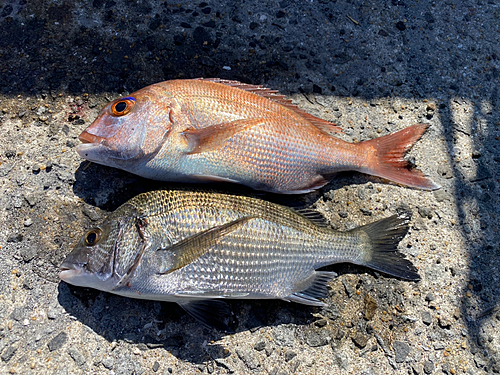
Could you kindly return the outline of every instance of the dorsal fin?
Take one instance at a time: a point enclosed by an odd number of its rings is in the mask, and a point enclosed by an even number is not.
[[[215,78],[196,78],[199,80],[223,84],[227,86],[238,88],[258,95],[264,97],[277,103],[293,111],[307,120],[312,124],[325,133],[329,134],[342,132],[342,129],[335,124],[312,115],[298,107],[297,105],[293,104],[291,99],[286,99],[284,95],[280,94],[277,90],[272,90],[259,85],[254,85],[243,83],[238,81]]]

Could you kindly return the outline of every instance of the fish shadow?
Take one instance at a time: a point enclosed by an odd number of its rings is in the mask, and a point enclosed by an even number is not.
[[[185,312],[181,307],[174,303],[141,300],[122,297],[87,288],[75,287],[60,281],[58,288],[58,301],[67,312],[109,342],[124,342],[136,344],[141,351],[161,347],[167,350],[176,358],[196,364],[206,364],[228,357],[233,349],[225,347],[222,340],[229,334],[205,326]],[[320,310],[318,308],[276,300],[254,300],[250,301],[232,300],[227,302],[232,312],[228,324],[236,333],[247,331],[256,332],[259,328],[291,324],[297,326],[309,325],[317,319],[312,314]]]
[[[305,194],[280,194],[258,191],[245,186],[234,183],[222,182],[180,183],[157,181],[143,178],[125,171],[86,161],[82,161],[79,167],[75,172],[75,182],[73,186],[73,193],[89,205],[96,207],[105,211],[112,211],[130,199],[140,194],[156,190],[181,189],[206,190],[238,195],[249,196],[269,201],[286,206],[297,208],[302,208],[313,204],[320,196],[321,189]],[[340,183],[326,185],[330,190],[342,188]],[[349,178],[342,172],[342,178]]]

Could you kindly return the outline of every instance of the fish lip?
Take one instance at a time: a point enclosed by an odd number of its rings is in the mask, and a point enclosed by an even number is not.
[[[67,281],[73,278],[78,275],[82,272],[83,268],[82,266],[70,263],[64,263],[59,267],[60,273],[59,271],[59,276],[61,280]]]
[[[83,131],[79,136],[79,140],[84,144],[97,144],[101,142],[103,138],[89,133],[87,131]]]

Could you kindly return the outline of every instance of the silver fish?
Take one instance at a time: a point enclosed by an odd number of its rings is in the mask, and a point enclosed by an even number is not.
[[[315,306],[326,305],[319,299],[327,296],[327,284],[336,274],[316,269],[335,263],[348,262],[364,266],[408,280],[419,280],[416,267],[397,250],[398,243],[408,232],[409,213],[397,215],[345,232],[335,231],[310,211],[299,211],[255,198],[204,191],[163,190],[141,194],[128,201],[111,214],[99,225],[87,231],[60,267],[60,278],[68,283],[134,298],[176,302],[192,315],[206,324],[224,330],[229,328],[218,319],[226,309],[222,299],[280,299]]]

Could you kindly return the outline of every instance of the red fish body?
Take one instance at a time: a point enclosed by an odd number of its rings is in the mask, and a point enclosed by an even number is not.
[[[382,177],[409,186],[430,190],[439,187],[417,170],[410,170],[402,156],[425,131],[428,125],[418,124],[390,135],[359,143],[349,143],[330,135],[341,130],[333,124],[304,112],[276,92],[257,86],[216,79],[172,80],[151,85],[108,104],[93,123],[80,135],[81,145],[77,146],[77,151],[83,158],[101,164],[116,167],[147,178],[166,181],[190,182],[204,180],[233,181],[261,190],[282,193],[303,193],[322,187],[336,172],[353,170]]]

